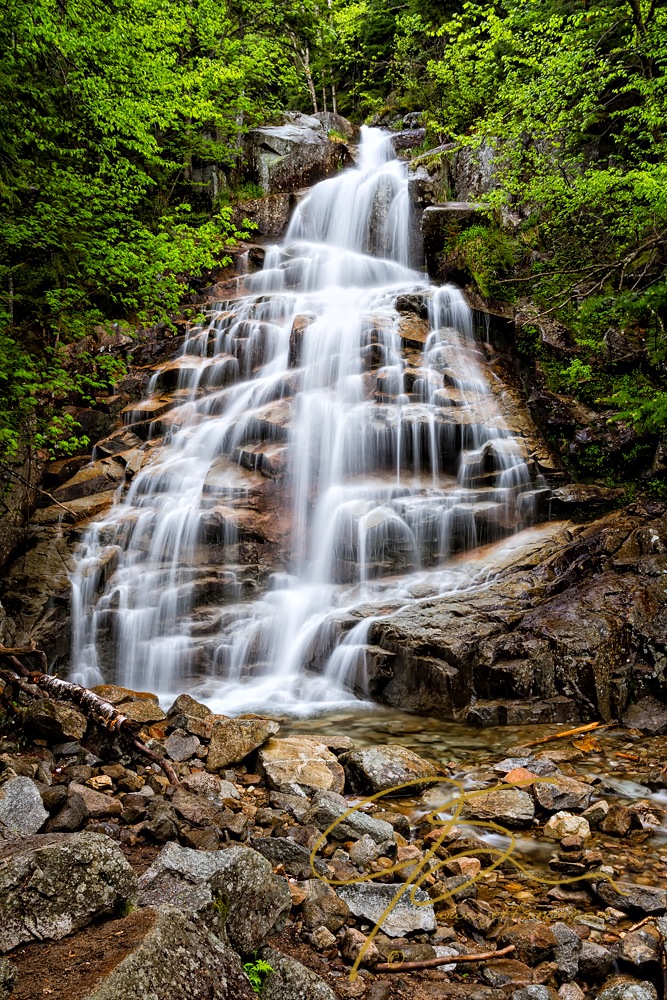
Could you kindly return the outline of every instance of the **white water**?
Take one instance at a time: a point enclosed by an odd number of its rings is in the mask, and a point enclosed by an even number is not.
[[[73,675],[86,685],[108,680],[168,696],[187,688],[228,714],[251,710],[313,712],[367,695],[366,668],[368,633],[374,619],[422,597],[467,587],[489,573],[485,564],[452,562],[451,555],[524,527],[531,520],[531,474],[519,440],[508,431],[491,392],[482,354],[472,336],[470,310],[456,287],[434,288],[408,265],[410,214],[405,166],[392,158],[390,144],[380,131],[365,128],[358,167],[316,186],[297,208],[282,245],[268,250],[263,272],[244,277],[244,295],[214,305],[207,325],[191,330],[178,363],[176,406],[165,417],[170,432],[107,516],[87,531],[72,578]],[[256,584],[249,568],[259,521],[278,550],[282,571]],[[414,312],[397,312],[398,296],[417,296],[429,324],[420,324]],[[172,363],[156,373],[149,389],[158,395],[175,370]],[[280,478],[280,465],[286,463],[278,507],[272,476]]]

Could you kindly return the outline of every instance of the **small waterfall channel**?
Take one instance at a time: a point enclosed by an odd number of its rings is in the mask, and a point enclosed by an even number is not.
[[[206,323],[190,331],[179,358],[155,371],[147,400],[129,415],[129,432],[152,444],[143,465],[109,513],[87,529],[72,576],[73,676],[85,685],[109,681],[167,696],[188,689],[225,714],[262,710],[305,715],[367,697],[366,669],[371,624],[404,604],[473,585],[489,573],[483,560],[461,561],[457,554],[509,535],[532,523],[537,488],[523,440],[506,426],[463,295],[453,286],[435,287],[408,266],[410,208],[405,165],[394,159],[388,138],[378,130],[364,128],[357,166],[315,186],[297,207],[282,244],[268,249],[263,271],[243,277],[238,293],[209,307]],[[265,573],[256,570],[262,547],[274,553]]]

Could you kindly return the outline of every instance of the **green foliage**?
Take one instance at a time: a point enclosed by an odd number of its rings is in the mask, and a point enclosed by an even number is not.
[[[498,284],[498,280],[511,271],[517,263],[521,250],[516,240],[510,235],[498,228],[475,225],[464,230],[455,239],[453,248],[449,255],[449,262],[469,274],[480,293],[486,297],[507,297],[508,287]]]
[[[254,961],[245,963],[243,967],[253,990],[256,994],[260,994],[265,980],[268,975],[275,971],[271,965],[264,960],[256,958]]]

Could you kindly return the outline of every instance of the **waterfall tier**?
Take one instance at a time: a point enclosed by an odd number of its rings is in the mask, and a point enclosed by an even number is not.
[[[114,436],[116,450],[137,453],[137,472],[108,515],[87,530],[72,578],[73,674],[86,685],[106,680],[167,695],[188,688],[225,713],[264,709],[305,712],[366,696],[367,633],[371,621],[409,602],[469,586],[487,573],[483,560],[463,564],[456,555],[512,533],[532,522],[538,489],[525,441],[504,419],[486,360],[487,348],[473,339],[470,311],[456,287],[433,287],[408,265],[410,213],[405,166],[392,158],[390,143],[380,130],[364,129],[358,166],[316,186],[298,206],[283,243],[268,250],[263,271],[245,277],[237,294],[210,307],[205,324],[191,330],[177,359],[158,368],[151,381],[149,398],[126,411],[126,426]]]

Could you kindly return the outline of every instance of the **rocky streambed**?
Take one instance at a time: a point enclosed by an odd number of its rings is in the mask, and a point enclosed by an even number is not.
[[[485,731],[485,748],[470,754],[470,729],[397,715],[351,716],[283,725],[264,716],[226,718],[183,694],[165,712],[152,695],[106,685],[96,692],[140,725],[151,749],[170,758],[178,783],[65,703],[28,698],[3,724],[0,769],[0,990],[18,1000],[33,998],[168,998],[187,992],[192,999],[257,996],[277,1000],[351,998],[478,998],[482,1000],[576,1000],[582,996],[651,1000],[662,993],[667,907],[667,859],[665,737],[611,725],[572,733],[563,725]],[[656,715],[634,720],[646,729]]]

